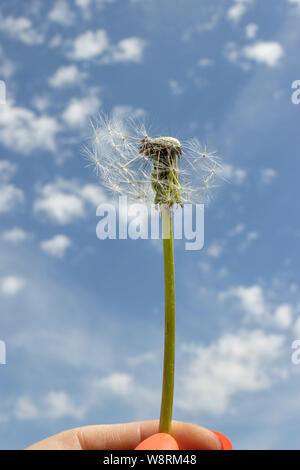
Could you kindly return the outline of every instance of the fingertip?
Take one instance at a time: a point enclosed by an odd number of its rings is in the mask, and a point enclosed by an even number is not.
[[[184,450],[221,450],[222,448],[221,442],[217,435],[211,431],[201,426],[195,424],[176,421],[173,421],[172,426],[172,434],[178,443],[179,449]]]
[[[150,436],[140,443],[135,449],[136,450],[179,450],[178,444],[176,440],[169,434],[165,433],[157,433],[151,436]]]
[[[221,450],[233,450],[232,445],[229,439],[223,434],[217,431],[212,431],[214,430],[210,431],[215,434],[218,438],[222,447]]]

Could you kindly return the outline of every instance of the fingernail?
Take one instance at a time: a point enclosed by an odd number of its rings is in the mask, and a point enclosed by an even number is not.
[[[220,442],[221,446],[221,450],[232,450],[232,445],[230,441],[226,436],[219,432],[215,431],[210,431],[212,432],[217,436]]]

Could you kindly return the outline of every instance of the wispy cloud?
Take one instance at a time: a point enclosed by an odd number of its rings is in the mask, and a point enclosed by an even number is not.
[[[300,10],[300,0],[288,0],[289,3],[299,8],[299,12]]]
[[[48,13],[48,17],[50,21],[58,23],[64,26],[71,26],[75,20],[75,16],[69,5],[67,1],[63,0],[56,0],[52,8]]]
[[[19,188],[12,184],[10,180],[14,175],[18,167],[13,163],[6,160],[0,160],[0,213],[8,213],[13,210],[19,205],[24,203],[25,198],[23,190]]]
[[[240,47],[235,42],[230,42],[225,45],[224,53],[228,60],[233,63],[247,70],[251,67],[251,63],[255,62],[273,68],[279,65],[284,55],[284,50],[281,44],[276,41],[259,41],[259,40],[250,44]]]
[[[86,74],[80,71],[76,65],[72,64],[73,65],[59,67],[54,74],[49,79],[49,85],[55,88],[60,88],[80,83],[86,75]]]
[[[17,165],[14,163],[8,160],[0,160],[0,182],[2,183],[10,181],[16,172],[17,168]]]
[[[2,234],[2,238],[6,241],[10,243],[17,244],[23,242],[32,238],[32,234],[27,232],[21,228],[19,227],[14,227],[14,228],[3,232]]]
[[[90,92],[90,94],[81,98],[77,98],[75,97],[70,100],[62,114],[63,120],[71,127],[77,128],[78,127],[82,127],[87,124],[89,118],[96,115],[99,110],[101,104],[100,100],[95,92]]]
[[[234,4],[229,8],[227,12],[227,16],[229,20],[235,23],[238,23],[242,17],[243,16],[245,15],[252,1],[253,0],[234,0]]]
[[[30,109],[24,107],[16,106],[13,102],[9,102],[1,109],[0,118],[0,138],[3,145],[15,151],[21,152],[24,154],[28,154],[35,150],[42,149],[54,152],[56,148],[55,138],[60,129],[58,121],[53,117],[43,114],[38,115]]]
[[[202,345],[185,346],[184,350],[187,354],[187,365],[180,379],[181,386],[179,392],[177,406],[192,413],[199,412],[221,415],[232,411],[234,398],[240,393],[254,392],[270,388],[272,384],[285,376],[283,370],[278,368],[278,361],[282,354],[282,349],[284,342],[284,336],[277,334],[267,334],[261,330],[250,331],[242,330],[235,333],[224,333],[218,340],[206,347]]]
[[[254,39],[256,36],[259,28],[257,24],[253,23],[249,23],[246,27],[245,31],[247,39]]]
[[[87,60],[92,59],[104,53],[108,49],[109,45],[109,40],[106,31],[102,29],[94,31],[88,31],[80,35],[73,41],[69,57],[75,60]]]
[[[85,209],[87,203],[93,204],[95,207],[106,199],[102,190],[97,185],[85,185],[81,186],[78,182],[58,178],[54,183],[50,183],[38,189],[39,196],[34,203],[34,212],[37,214],[44,214],[52,221],[62,225],[73,222],[78,219],[85,217],[86,213]]]
[[[24,288],[25,284],[25,279],[22,279],[24,278],[17,276],[11,275],[6,277],[0,278],[0,292],[5,295],[9,296],[13,296],[15,295]]]
[[[246,313],[247,314],[256,318],[266,317],[270,312],[270,308],[268,304],[265,300],[264,292],[261,286],[257,285],[254,285],[249,287],[241,286],[235,287],[223,292],[219,296],[220,300],[224,300],[231,297],[236,298],[240,301],[241,306]]]
[[[20,17],[16,18],[11,16],[3,17],[0,12],[0,30],[6,34],[13,39],[19,40],[25,44],[31,46],[37,45],[43,43],[44,39],[43,35],[35,30],[30,19],[26,17]]]
[[[64,391],[51,390],[43,397],[38,399],[38,402],[27,395],[23,395],[17,398],[13,411],[14,416],[19,420],[24,421],[38,419],[48,419],[53,420],[60,419],[64,417],[82,418],[85,411],[85,408],[74,403],[71,396]]]
[[[76,38],[71,45],[71,49],[67,56],[74,60],[88,60],[96,58],[100,58],[102,63],[133,62],[140,62],[143,57],[143,53],[147,43],[143,39],[136,37],[128,37],[121,40],[115,45],[111,44],[107,32],[103,28],[95,31],[90,30],[82,34]]]
[[[279,42],[273,41],[258,41],[253,44],[245,46],[243,49],[242,53],[245,58],[252,60],[258,63],[264,64],[270,67],[276,67],[279,63],[284,54],[283,48]]]
[[[278,175],[278,173],[275,169],[271,168],[263,168],[265,169],[261,169],[260,172],[261,182],[264,184],[269,184],[275,180],[273,179],[276,179]]]
[[[176,80],[173,79],[169,81],[169,85],[171,93],[175,96],[178,96],[184,93],[185,90],[183,86],[179,84],[180,83]]]
[[[72,244],[72,243],[69,237],[65,236],[66,235],[59,234],[50,239],[42,241],[40,244],[41,249],[48,254],[55,257],[60,258],[60,259],[64,257],[66,251]]]
[[[234,166],[230,164],[224,164],[221,171],[220,172],[223,177],[231,182],[238,184],[242,184],[245,180],[247,175],[247,171],[244,169],[239,168]]]
[[[16,63],[7,57],[1,44],[0,45],[0,76],[3,78],[8,79],[12,77],[17,67]]]

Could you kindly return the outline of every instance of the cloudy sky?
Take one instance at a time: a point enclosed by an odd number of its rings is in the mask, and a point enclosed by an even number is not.
[[[99,240],[96,236],[96,207],[110,197],[87,165],[82,150],[91,133],[89,119],[100,111],[145,119],[150,132],[185,139],[195,137],[222,157],[226,179],[205,209],[205,247],[199,251],[186,251],[182,240],[175,243],[177,299],[177,361],[174,418],[196,423],[228,434],[235,448],[299,448],[300,417],[299,394],[300,365],[292,364],[292,342],[300,337],[299,254],[300,226],[296,201],[299,197],[299,107],[291,101],[293,81],[299,80],[300,0],[66,0],[40,1],[2,0],[0,8],[0,79],[6,83],[6,104],[0,104],[0,340],[6,343],[7,365],[0,365],[0,448],[21,448],[61,430],[80,425],[158,418],[160,405],[163,331],[163,275],[161,243],[148,240]]]

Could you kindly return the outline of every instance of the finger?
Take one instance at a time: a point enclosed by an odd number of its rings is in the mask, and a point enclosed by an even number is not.
[[[114,450],[127,450],[134,449],[141,442],[150,436],[158,432],[159,421],[145,421],[143,422],[136,422],[112,425],[90,426],[82,428],[78,428],[76,431],[79,440],[82,444],[82,448],[93,450],[97,449]],[[221,445],[219,439],[214,433],[200,426],[188,423],[173,421],[172,426],[172,435],[178,443],[180,449],[202,449],[221,450]]]
[[[158,432],[159,421],[144,421],[110,425],[96,425],[76,428],[61,433],[39,442],[28,448],[28,450],[39,450],[43,449],[56,450],[60,449],[89,450],[132,450],[141,442],[148,437]],[[221,450],[221,444],[218,438],[215,434],[203,427],[188,423],[173,421],[172,426],[172,435],[178,443],[180,449],[205,450]]]

